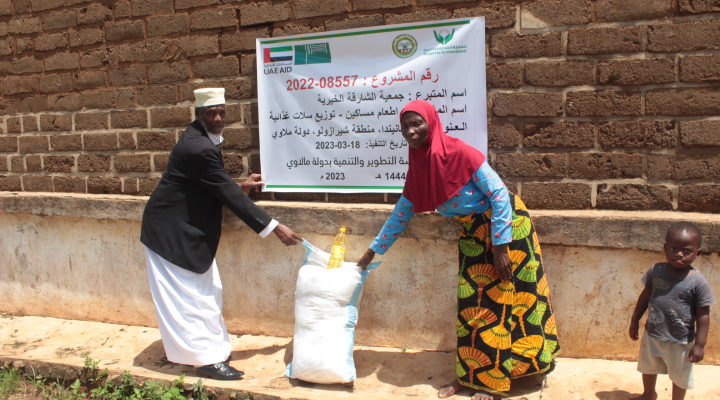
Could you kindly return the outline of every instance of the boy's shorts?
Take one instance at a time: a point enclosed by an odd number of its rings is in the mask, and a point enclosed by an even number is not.
[[[692,363],[689,362],[689,353],[693,343],[685,344],[660,340],[649,335],[645,332],[642,338],[637,370],[643,374],[667,374],[672,382],[679,387],[683,389],[692,389],[694,386],[694,382],[692,370]]]

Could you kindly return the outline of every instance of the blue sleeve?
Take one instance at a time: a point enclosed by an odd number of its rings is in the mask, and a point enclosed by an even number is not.
[[[413,204],[405,197],[401,196],[396,205],[391,215],[386,222],[380,232],[370,246],[371,250],[378,254],[384,254],[394,243],[404,230],[408,223],[415,213],[412,210]]]
[[[476,172],[473,177],[473,181],[479,190],[488,197],[492,208],[491,225],[492,241],[494,245],[506,244],[512,242],[512,222],[513,216],[509,193],[505,185],[495,171],[485,162]]]

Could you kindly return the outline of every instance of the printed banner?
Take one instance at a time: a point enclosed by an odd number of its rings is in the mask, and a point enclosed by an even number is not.
[[[261,167],[266,191],[293,192],[400,192],[404,184],[408,161],[408,146],[401,133],[399,114],[406,103],[418,99],[427,100],[436,106],[447,134],[460,138],[486,153],[487,138],[484,18],[472,18],[412,24],[396,25],[267,39],[257,39],[259,124]]]

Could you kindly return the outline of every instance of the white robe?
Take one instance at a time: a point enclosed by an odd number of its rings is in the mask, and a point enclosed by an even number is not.
[[[231,345],[222,313],[222,284],[215,259],[210,269],[203,274],[198,274],[174,265],[146,247],[146,259],[151,290],[155,305],[159,328],[167,358],[170,362],[197,366],[213,364],[224,361],[231,355]]]

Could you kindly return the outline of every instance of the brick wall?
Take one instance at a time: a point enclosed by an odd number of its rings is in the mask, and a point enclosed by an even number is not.
[[[197,87],[222,86],[227,89],[229,123],[224,148],[227,168],[238,179],[259,170],[254,46],[256,38],[390,24],[478,16],[486,16],[489,147],[490,163],[531,208],[574,209],[667,210],[720,212],[720,3],[716,0],[560,0],[523,1],[387,0],[297,0],[275,1],[164,0],[100,1],[70,0],[0,0],[0,191],[35,191],[148,195],[155,187],[178,135],[192,119],[192,91]],[[261,195],[267,199],[354,202],[393,202],[398,196],[276,193]]]

